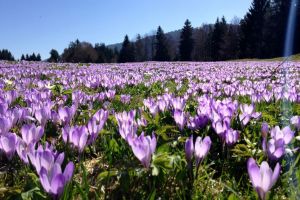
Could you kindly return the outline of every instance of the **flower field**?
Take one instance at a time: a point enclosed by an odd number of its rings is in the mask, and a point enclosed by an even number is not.
[[[294,62],[282,64],[278,62],[210,62],[206,63],[186,62],[159,62],[116,64],[55,64],[39,62],[22,62],[16,63],[0,61],[0,199],[232,199],[300,199],[300,134],[300,63]]]

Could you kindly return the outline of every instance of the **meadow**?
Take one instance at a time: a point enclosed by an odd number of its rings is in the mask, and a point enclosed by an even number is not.
[[[299,153],[300,141],[300,62],[291,61],[283,64],[279,61],[199,62],[158,62],[115,64],[79,64],[35,62],[0,62],[0,199],[191,199],[300,199],[300,157]]]

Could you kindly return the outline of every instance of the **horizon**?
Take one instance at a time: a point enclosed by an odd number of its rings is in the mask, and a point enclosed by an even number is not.
[[[61,54],[71,41],[77,40],[89,42],[93,45],[97,43],[105,43],[105,46],[122,42],[126,33],[132,41],[138,34],[143,35],[152,35],[160,24],[165,33],[181,29],[186,19],[190,20],[193,27],[199,27],[203,24],[211,24],[215,22],[217,18],[224,16],[229,23],[234,17],[243,18],[251,4],[251,0],[237,2],[233,0],[225,0],[199,1],[193,0],[187,4],[178,0],[176,2],[168,0],[163,2],[157,0],[140,4],[134,0],[123,2],[112,1],[108,2],[97,2],[93,0],[82,2],[72,2],[69,0],[62,2],[55,0],[51,2],[39,2],[36,0],[29,2],[12,0],[14,1],[10,1],[0,2],[0,17],[4,20],[0,34],[0,49],[8,49],[17,60],[24,54],[39,53],[43,60],[48,58],[51,49],[55,49]],[[123,11],[124,6],[132,8]]]

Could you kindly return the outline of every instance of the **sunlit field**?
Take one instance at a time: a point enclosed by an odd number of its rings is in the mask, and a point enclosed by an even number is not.
[[[119,64],[53,64],[42,62],[8,62],[0,61],[0,199],[172,199],[300,199],[300,160],[299,149],[300,143],[300,62],[241,62],[158,62]]]

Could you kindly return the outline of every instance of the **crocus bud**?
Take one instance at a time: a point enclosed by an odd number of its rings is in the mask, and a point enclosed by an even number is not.
[[[267,138],[267,135],[269,131],[269,128],[268,123],[264,122],[262,124],[261,130],[262,136],[263,138]]]
[[[188,162],[189,163],[191,162],[194,151],[194,147],[193,136],[192,134],[191,137],[186,140],[185,147],[185,155],[186,159]]]
[[[203,141],[201,137],[197,137],[195,144],[195,151],[196,165],[198,166],[203,159],[205,158],[209,151],[211,146],[211,140],[209,136],[207,136],[203,139]]]

